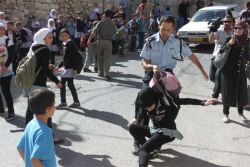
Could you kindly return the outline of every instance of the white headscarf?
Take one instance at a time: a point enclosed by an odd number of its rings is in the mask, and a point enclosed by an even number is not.
[[[56,19],[57,17],[57,13],[56,9],[51,9],[51,11],[49,15],[50,18]],[[55,12],[55,14],[52,13]]]
[[[4,17],[5,17],[5,13],[4,12],[0,12],[0,15]]]
[[[56,29],[55,24],[55,22],[53,18],[49,18],[51,19],[48,19],[47,26],[51,31],[55,29]],[[54,22],[54,25],[52,26],[51,27],[50,22]]]
[[[44,40],[45,38],[51,31],[49,28],[43,28],[41,29],[34,34],[34,41],[31,46],[30,48],[31,48],[35,45],[39,44],[44,45],[46,45]]]
[[[7,27],[7,21],[5,20],[0,20],[1,27],[4,27],[6,31]]]
[[[0,27],[6,28],[4,27],[6,26],[2,23],[0,23]]]

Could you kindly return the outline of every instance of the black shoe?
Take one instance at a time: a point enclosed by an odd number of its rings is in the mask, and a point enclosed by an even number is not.
[[[90,69],[86,68],[84,68],[83,71],[86,72],[92,72]]]
[[[214,98],[218,99],[219,95],[215,94],[212,94],[212,98]]]
[[[138,143],[133,143],[133,148],[132,153],[134,154],[138,154],[138,153],[140,146]]]
[[[5,113],[5,111],[4,110],[0,110],[0,115],[4,115]]]
[[[153,159],[158,157],[159,156],[159,152],[155,150],[152,152],[150,152],[149,157],[149,159]]]
[[[72,108],[80,107],[80,103],[75,102],[73,103],[67,107]]]
[[[6,119],[6,121],[9,121],[14,120],[14,114],[9,114]]]
[[[64,140],[61,138],[54,138],[53,140],[54,144],[60,144],[64,143]]]
[[[99,73],[98,76],[100,77],[104,77],[104,75]]]
[[[60,104],[56,106],[56,109],[60,109],[65,108],[67,107],[67,103],[60,103]]]
[[[94,67],[94,71],[97,72],[98,72],[98,67]]]
[[[105,76],[105,78],[108,82],[109,81],[112,79],[111,76]]]

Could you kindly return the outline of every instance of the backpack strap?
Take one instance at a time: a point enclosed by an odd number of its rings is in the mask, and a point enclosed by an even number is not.
[[[43,49],[47,48],[45,47],[41,47],[39,48],[34,51],[32,50],[34,52],[34,56],[35,55]]]
[[[34,55],[35,57],[37,53],[41,51],[41,50],[47,48],[45,47],[41,47],[36,50],[34,52],[31,47],[31,49],[34,53]],[[35,76],[36,74],[36,78],[37,76],[42,69],[42,67],[39,67],[39,68],[36,73]]]

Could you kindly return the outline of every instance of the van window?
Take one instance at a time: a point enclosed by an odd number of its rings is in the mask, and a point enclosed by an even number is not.
[[[200,11],[196,12],[194,16],[192,17],[191,22],[208,22],[213,19],[217,19],[218,17],[223,18],[224,18],[226,14],[225,10],[198,10]]]
[[[234,7],[228,10],[228,14],[234,17],[234,18],[238,18],[240,16],[241,10],[240,6],[235,6],[237,7]]]

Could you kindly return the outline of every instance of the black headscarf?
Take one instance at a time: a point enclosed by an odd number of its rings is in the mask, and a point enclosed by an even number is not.
[[[154,90],[154,89],[150,87],[145,87],[147,88],[143,88],[138,94],[138,99],[139,97],[138,101],[139,100],[142,107],[145,108],[149,107],[155,103],[157,103],[159,99],[159,96],[157,92],[155,91]]]

